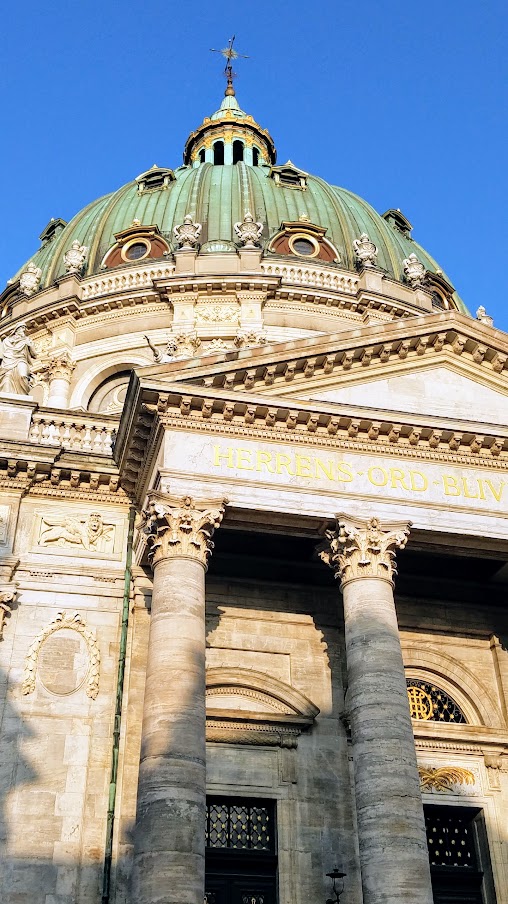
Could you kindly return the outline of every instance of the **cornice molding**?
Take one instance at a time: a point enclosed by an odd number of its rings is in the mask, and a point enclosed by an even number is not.
[[[162,432],[169,428],[272,441],[294,443],[343,451],[358,451],[370,454],[395,455],[409,459],[503,470],[508,469],[508,429],[444,418],[397,413],[397,421],[387,411],[374,420],[370,409],[288,399],[278,397],[274,406],[265,398],[216,388],[164,383],[159,379],[143,375],[136,383],[136,400],[131,396],[129,415],[120,425],[115,454],[125,489],[132,494],[136,485],[140,491],[159,448]]]
[[[259,385],[266,395],[279,393],[281,386],[294,393],[297,386],[304,385],[307,391],[317,385],[322,387],[346,375],[349,383],[354,374],[360,374],[362,379],[385,374],[392,363],[402,364],[404,368],[430,360],[434,366],[444,360],[469,364],[471,372],[488,374],[489,381],[508,393],[506,374],[508,367],[508,336],[455,312],[447,312],[446,316],[439,314],[366,326],[330,336],[321,335],[253,350],[247,361],[242,357],[192,368],[192,373],[181,370],[177,378],[181,383],[188,378],[192,383],[228,388],[256,389]],[[439,359],[440,354],[447,355],[446,359]]]

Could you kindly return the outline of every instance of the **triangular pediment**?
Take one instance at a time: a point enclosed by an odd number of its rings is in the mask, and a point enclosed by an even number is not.
[[[383,324],[377,324],[332,335],[321,335],[265,347],[260,346],[209,358],[190,359],[152,366],[137,372],[144,378],[221,389],[295,401],[318,401],[413,413],[424,413],[502,425],[507,424],[508,370],[508,336],[456,312],[447,312]]]
[[[430,456],[461,456],[475,464],[483,459],[501,463],[508,451],[508,337],[503,333],[454,311],[368,326],[338,334],[316,336],[265,347],[256,347],[204,358],[170,362],[136,370],[129,389],[114,452],[127,487],[142,493],[163,430],[169,427],[241,434],[245,431],[291,443],[306,436],[314,442],[353,444],[355,448],[378,449]]]
[[[474,372],[466,375],[447,363],[413,369],[410,364],[399,372],[372,379],[357,380],[353,382],[342,380],[340,385],[332,387],[318,386],[309,392],[307,399],[341,404],[367,406],[374,409],[396,411],[417,414],[425,413],[460,420],[476,420],[502,426],[508,425],[508,385],[494,388],[485,384],[482,375]]]

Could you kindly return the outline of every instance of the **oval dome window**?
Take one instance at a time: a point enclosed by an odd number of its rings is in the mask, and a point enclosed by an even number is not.
[[[135,242],[127,247],[125,250],[125,257],[130,260],[137,260],[142,258],[148,254],[150,249],[146,243],[142,242]]]

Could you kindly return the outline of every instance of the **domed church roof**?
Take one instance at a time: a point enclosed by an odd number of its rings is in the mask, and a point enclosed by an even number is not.
[[[338,251],[335,262],[329,265],[355,271],[356,261],[353,243],[364,232],[378,248],[377,265],[395,280],[404,280],[403,260],[415,253],[428,271],[449,282],[437,263],[410,235],[412,227],[400,211],[392,210],[381,216],[366,201],[349,191],[301,170],[290,161],[280,167],[276,165],[276,151],[271,135],[239,107],[236,96],[228,89],[219,110],[203,122],[188,138],[184,152],[184,165],[174,170],[155,166],[112,193],[92,202],[65,224],[60,220],[51,222],[41,235],[43,245],[30,260],[42,270],[40,289],[48,286],[65,273],[64,254],[75,240],[89,249],[83,276],[104,270],[106,254],[117,242],[116,236],[135,224],[156,227],[171,250],[174,230],[189,215],[202,226],[200,237],[201,253],[217,251],[236,251],[235,223],[241,222],[247,210],[264,226],[261,239],[266,255],[275,255],[269,243],[280,232],[282,223],[304,221],[323,228],[326,240]],[[467,313],[462,301],[454,294],[455,304]],[[120,266],[129,266],[137,261],[121,260]]]

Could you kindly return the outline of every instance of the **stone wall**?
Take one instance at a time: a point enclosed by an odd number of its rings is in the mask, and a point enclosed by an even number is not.
[[[0,743],[0,834],[2,850],[1,901],[12,904],[99,904],[105,832],[122,590],[122,563],[87,563],[59,548],[41,555],[27,542],[19,551],[19,601],[5,624],[0,649],[2,724]],[[361,904],[350,762],[344,712],[344,654],[338,590],[234,580],[207,577],[207,668],[259,672],[307,697],[320,710],[313,727],[303,729],[295,747],[214,741],[208,744],[207,783],[209,793],[270,798],[277,803],[280,902],[296,904],[325,900],[328,892],[325,875],[336,863],[347,872],[345,904]],[[446,790],[426,789],[424,802],[480,807],[484,812],[498,904],[507,904],[506,823],[508,808],[508,775],[505,768],[508,655],[495,637],[505,631],[498,608],[403,597],[397,602],[405,661],[410,674],[438,678],[466,712],[468,725],[447,726],[431,722],[415,726],[419,765],[437,768],[453,765],[473,773],[472,784],[450,784]],[[130,624],[113,879],[113,904],[129,904],[128,883],[130,873],[149,616],[150,581],[138,570]],[[87,679],[77,688],[92,641],[79,624],[95,638],[100,656],[98,693]],[[44,633],[34,669],[30,670],[34,647]],[[83,621],[71,627],[76,611]],[[35,689],[23,694],[35,676]]]

